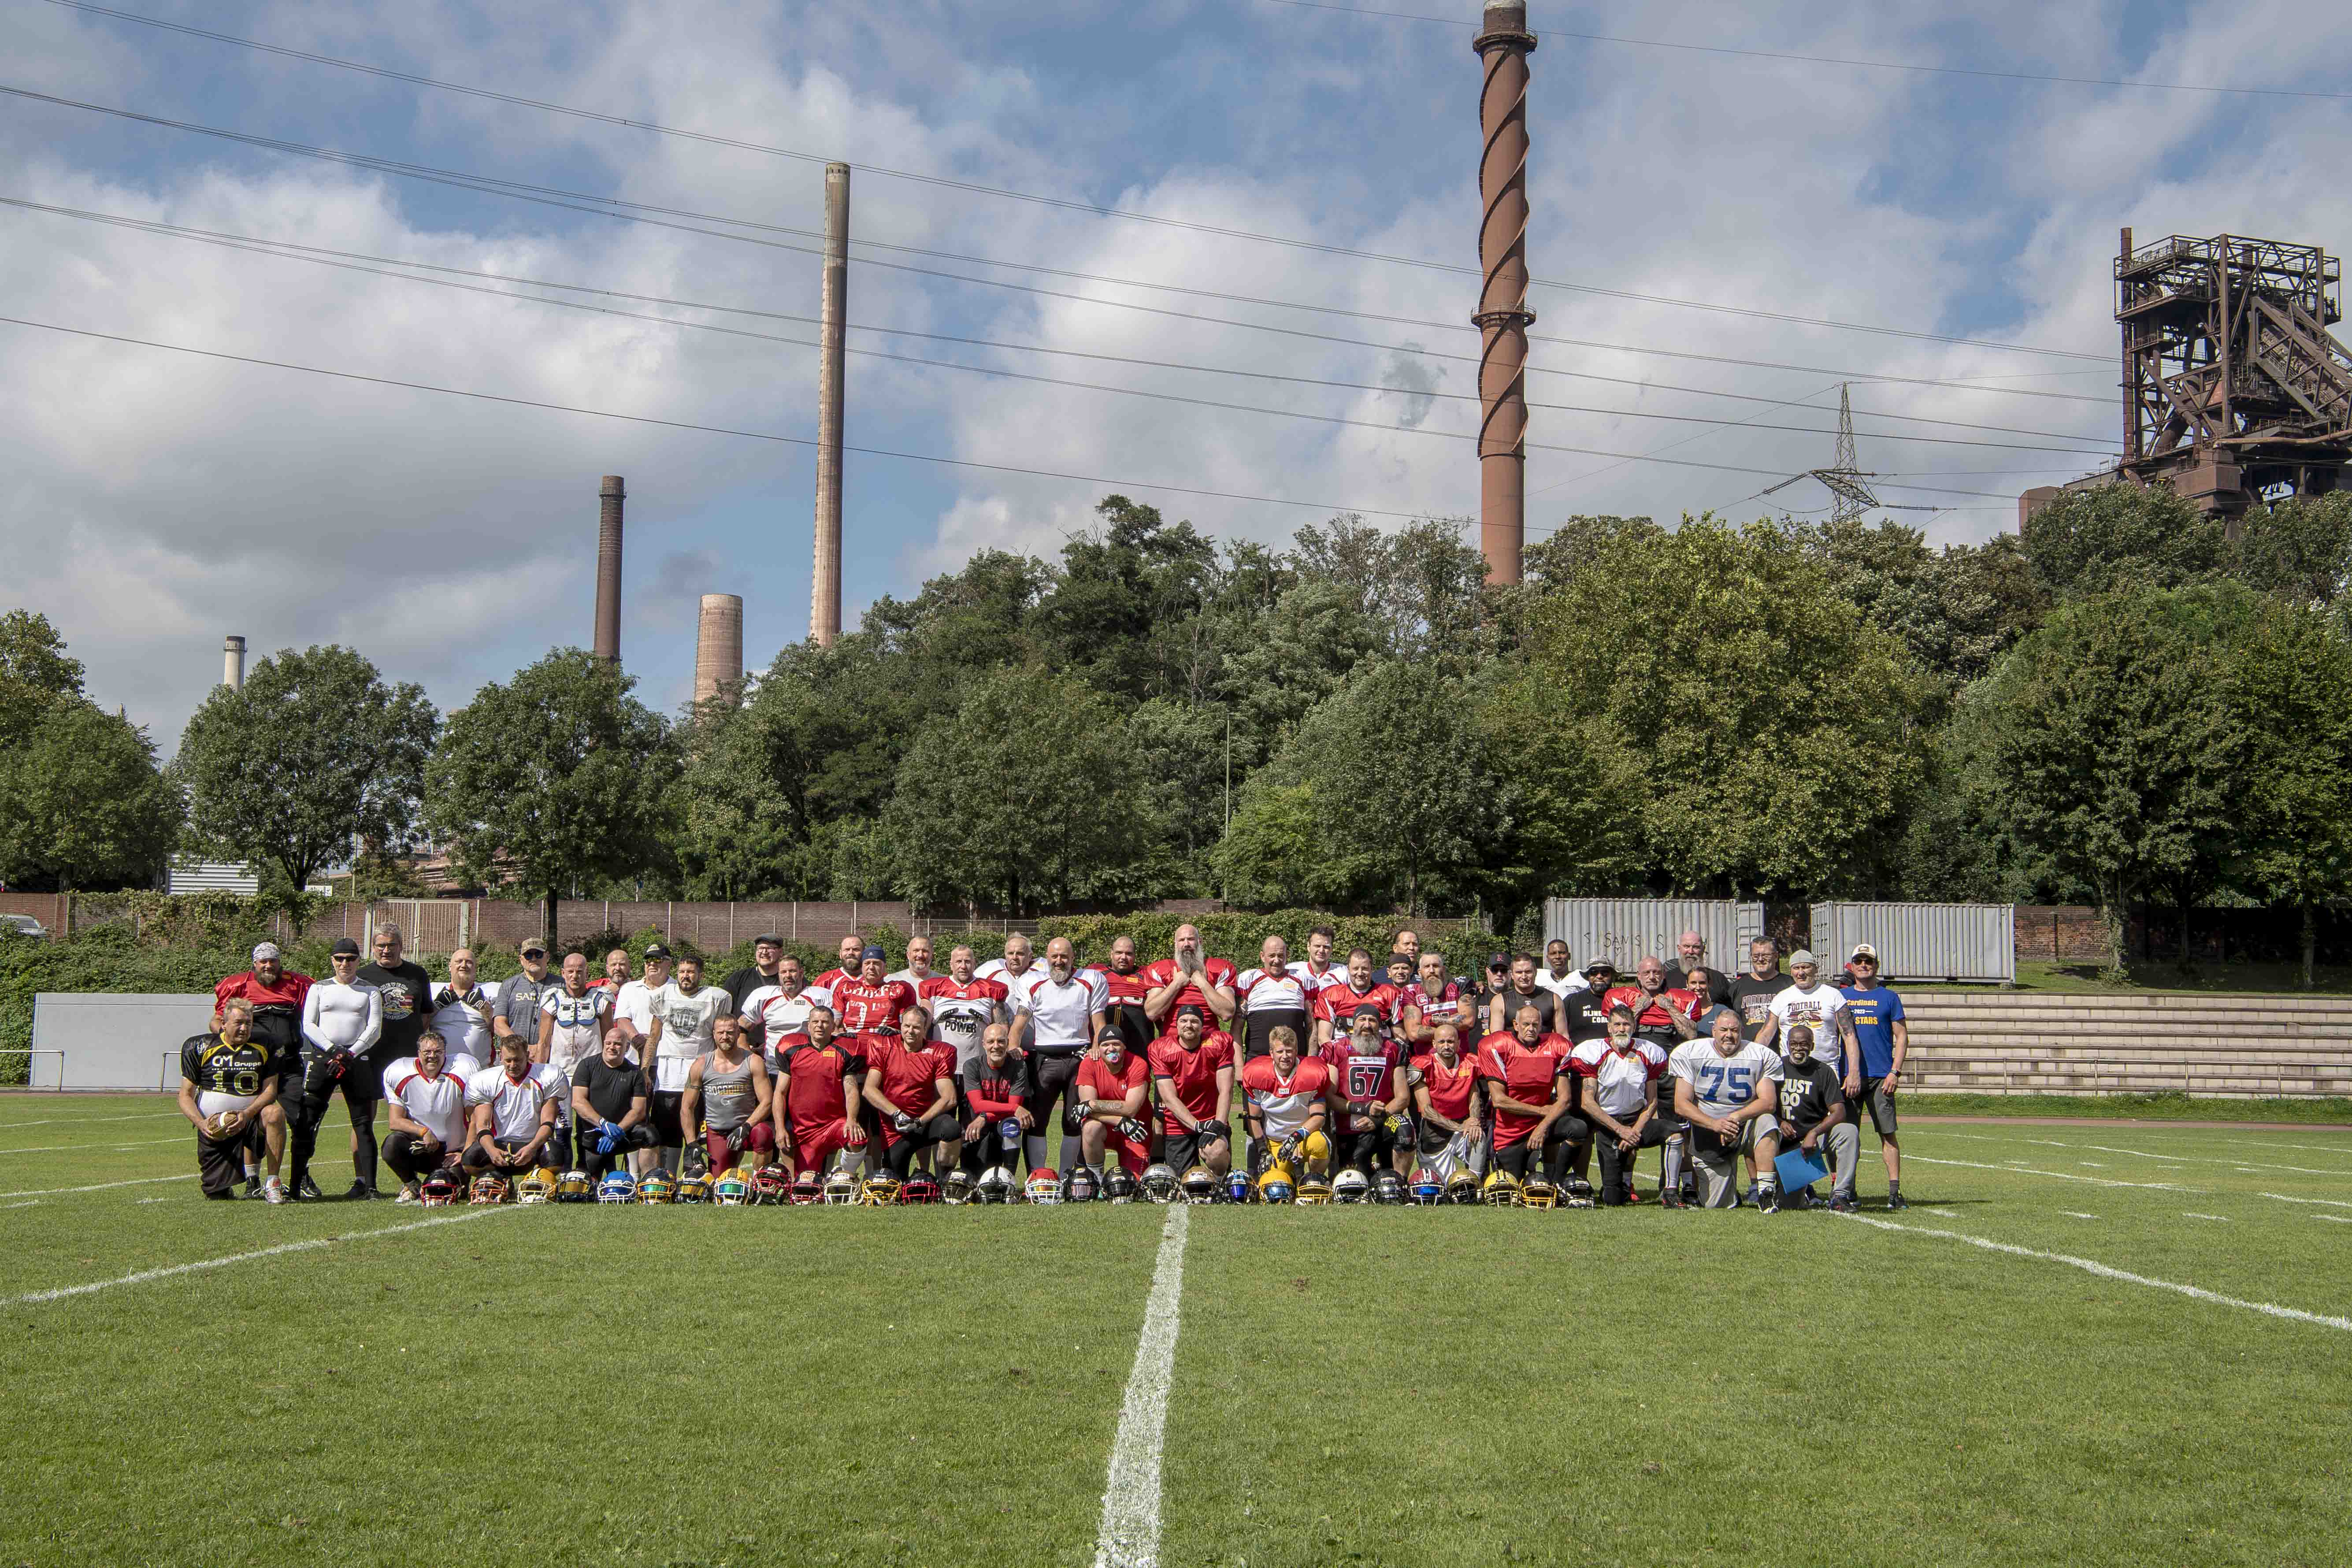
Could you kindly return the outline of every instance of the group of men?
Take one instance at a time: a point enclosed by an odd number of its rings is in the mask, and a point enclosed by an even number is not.
[[[550,963],[547,942],[525,942],[518,974],[484,987],[469,951],[454,952],[438,984],[405,957],[396,927],[373,931],[373,963],[340,941],[321,982],[286,971],[273,943],[217,987],[215,1028],[184,1045],[181,1109],[195,1127],[206,1195],[317,1197],[310,1173],[320,1126],[339,1094],[351,1118],[355,1197],[377,1196],[376,1101],[390,1110],[382,1155],[409,1203],[458,1182],[544,1171],[717,1175],[732,1169],[973,1184],[1018,1173],[1114,1192],[1160,1167],[1241,1196],[1439,1185],[1500,1197],[1588,1195],[1597,1152],[1601,1204],[1640,1203],[1633,1175],[1641,1150],[1661,1149],[1657,1198],[1668,1206],[1781,1206],[1780,1165],[1831,1179],[1831,1207],[1853,1207],[1864,1115],[1880,1135],[1891,1207],[1903,1205],[1895,1109],[1906,1043],[1901,999],[1878,980],[1875,952],[1857,946],[1841,986],[1825,981],[1814,955],[1758,938],[1739,976],[1710,970],[1697,933],[1683,934],[1675,965],[1645,956],[1629,979],[1602,959],[1574,971],[1564,942],[1533,955],[1493,954],[1483,977],[1456,977],[1405,928],[1381,962],[1362,948],[1339,956],[1330,929],[1310,931],[1302,959],[1270,934],[1249,969],[1210,955],[1189,923],[1150,963],[1124,935],[1087,966],[1067,939],[1008,938],[998,960],[956,945],[939,972],[929,939],[912,938],[896,972],[882,946],[843,937],[835,967],[811,978],[774,935],[755,940],[753,963],[718,982],[661,944]]]

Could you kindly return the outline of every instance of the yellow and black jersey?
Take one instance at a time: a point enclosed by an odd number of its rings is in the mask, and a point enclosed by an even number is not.
[[[253,1040],[233,1047],[215,1034],[203,1034],[188,1037],[181,1052],[181,1077],[195,1084],[200,1092],[250,1098],[260,1094],[279,1066],[276,1055],[269,1048]]]

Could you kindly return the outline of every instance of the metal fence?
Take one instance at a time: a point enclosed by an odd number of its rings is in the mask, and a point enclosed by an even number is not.
[[[1858,943],[1867,942],[1877,951],[1882,976],[1895,981],[2014,983],[2016,971],[2015,907],[2011,905],[1909,903],[1815,902],[1811,909],[1811,946],[1828,970],[1834,971]]]
[[[1734,901],[1581,898],[1546,900],[1544,914],[1545,941],[1564,940],[1570,946],[1572,963],[1579,966],[1603,958],[1628,973],[1643,956],[1658,956],[1671,965],[1678,962],[1677,938],[1684,930],[1696,931],[1705,941],[1708,963],[1731,974],[1742,968],[1748,941],[1765,933],[1764,905]]]

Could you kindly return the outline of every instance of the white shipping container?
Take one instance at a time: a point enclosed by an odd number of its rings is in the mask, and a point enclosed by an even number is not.
[[[1870,943],[1877,952],[1882,977],[1889,981],[1961,982],[2010,984],[2015,981],[2014,905],[1819,902],[1811,906],[1811,944],[1826,973],[1833,974],[1858,943]]]
[[[1696,930],[1706,942],[1707,964],[1731,975],[1744,969],[1748,942],[1765,932],[1763,904],[1722,900],[1559,898],[1545,900],[1544,940],[1565,940],[1570,945],[1572,964],[1579,969],[1597,958],[1607,960],[1629,974],[1642,957],[1655,955],[1670,966],[1679,963],[1676,939],[1685,930]]]

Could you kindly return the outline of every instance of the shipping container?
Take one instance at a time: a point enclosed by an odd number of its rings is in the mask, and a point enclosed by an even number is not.
[[[1963,982],[2011,984],[2015,982],[2015,905],[1818,902],[1811,905],[1811,944],[1825,972],[1833,975],[1857,943],[1868,943],[1877,951],[1882,977],[1889,981]]]
[[[1628,899],[1557,898],[1545,900],[1544,941],[1563,940],[1570,945],[1572,964],[1580,969],[1595,959],[1606,959],[1628,974],[1643,956],[1655,956],[1670,966],[1679,962],[1676,940],[1682,931],[1694,929],[1706,940],[1707,964],[1728,975],[1744,969],[1748,942],[1765,932],[1764,908],[1760,902]]]

